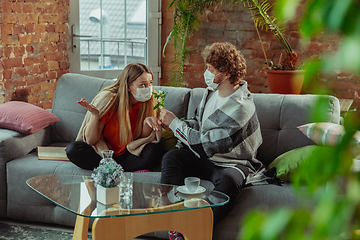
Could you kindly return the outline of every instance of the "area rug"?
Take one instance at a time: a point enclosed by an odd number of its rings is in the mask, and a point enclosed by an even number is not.
[[[15,223],[0,222],[0,240],[58,240],[72,240],[73,234],[72,230],[52,228],[48,227],[36,226],[19,224]],[[88,239],[91,240],[91,234],[89,234]]]

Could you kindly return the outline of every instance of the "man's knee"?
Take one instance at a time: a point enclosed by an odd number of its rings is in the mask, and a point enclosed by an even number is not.
[[[217,178],[215,182],[215,189],[221,192],[228,194],[233,195],[232,197],[234,197],[238,195],[238,194],[241,190],[244,184],[245,179],[241,173],[236,174],[233,173],[229,174],[225,171],[226,172],[222,172],[222,174],[218,174]]]
[[[162,163],[162,167],[165,168],[169,167],[174,168],[182,169],[190,166],[192,157],[192,152],[190,152],[185,149],[177,149],[168,152],[163,156]]]
[[[167,166],[167,165],[175,162],[177,158],[177,153],[176,155],[177,150],[171,150],[173,151],[166,152],[163,157],[162,160],[162,166]]]

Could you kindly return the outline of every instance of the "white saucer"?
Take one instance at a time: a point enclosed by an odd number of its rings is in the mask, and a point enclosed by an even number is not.
[[[185,185],[177,187],[177,189],[180,193],[190,195],[199,194],[204,192],[207,190],[204,187],[200,186],[199,186],[195,192],[189,192],[186,186]]]

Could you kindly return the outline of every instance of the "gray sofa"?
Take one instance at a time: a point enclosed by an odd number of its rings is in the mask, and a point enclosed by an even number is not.
[[[75,102],[81,98],[91,101],[100,89],[112,83],[112,81],[75,74],[65,74],[58,81],[53,103],[52,111],[61,121],[31,135],[26,135],[6,129],[0,129],[0,217],[14,219],[38,222],[53,223],[62,225],[73,226],[76,219],[75,215],[53,204],[30,189],[25,183],[28,178],[43,174],[57,174],[90,175],[91,171],[81,169],[69,162],[63,161],[57,161],[37,160],[36,146],[65,146],[70,142],[74,140],[85,114],[85,109]],[[287,151],[314,143],[307,138],[298,130],[297,126],[308,123],[318,96],[314,95],[253,94],[262,131],[263,143],[259,149],[257,158],[267,165],[281,154]],[[281,206],[293,206],[298,204],[298,200],[291,187],[291,183],[282,185],[264,185],[245,188],[237,200],[237,204],[226,218],[215,227],[213,239],[221,240],[236,239],[241,229],[241,220],[248,211],[255,208],[272,209]],[[200,88],[192,89],[160,86],[155,89],[169,92],[165,101],[166,108],[172,111],[179,117],[193,117],[204,90]],[[331,96],[324,96],[327,102],[321,121],[339,123],[340,117],[339,99]],[[160,177],[160,172],[135,173],[135,180],[158,182]],[[159,237],[167,237],[163,231],[152,235]],[[208,181],[202,181],[202,186],[213,187]]]

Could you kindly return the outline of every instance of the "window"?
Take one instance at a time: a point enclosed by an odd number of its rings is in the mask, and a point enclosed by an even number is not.
[[[160,4],[159,0],[71,0],[70,5],[71,12],[70,15],[70,51],[69,55],[70,61],[70,72],[105,78],[116,78],[127,64],[134,62],[141,62],[149,66],[152,70],[154,74],[154,83],[158,86],[160,75],[160,27],[161,21]]]

